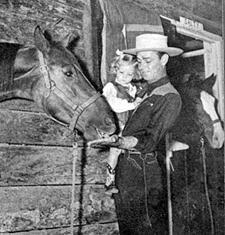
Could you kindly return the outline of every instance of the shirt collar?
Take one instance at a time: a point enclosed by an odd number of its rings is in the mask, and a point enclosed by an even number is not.
[[[147,85],[147,92],[146,92],[148,95],[156,88],[166,84],[171,81],[169,80],[168,76],[164,76],[166,77],[163,77],[155,82]]]

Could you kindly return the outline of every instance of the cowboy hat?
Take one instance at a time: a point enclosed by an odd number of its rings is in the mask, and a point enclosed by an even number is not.
[[[182,49],[173,47],[168,47],[167,43],[168,37],[163,35],[157,34],[143,34],[136,37],[136,47],[134,48],[123,50],[123,52],[128,54],[132,54],[136,55],[138,52],[145,51],[158,51],[167,53],[170,56],[176,56],[182,53],[183,51]]]

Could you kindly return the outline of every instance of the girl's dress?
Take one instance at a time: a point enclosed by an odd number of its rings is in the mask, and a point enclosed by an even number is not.
[[[119,123],[120,131],[124,128],[125,124],[128,119],[129,113],[130,110],[134,110],[135,108],[133,102],[135,98],[137,92],[137,88],[134,84],[133,86],[130,82],[127,86],[122,85],[116,80],[112,82],[108,82],[103,89],[103,94],[106,98],[113,111],[115,112],[118,118]]]

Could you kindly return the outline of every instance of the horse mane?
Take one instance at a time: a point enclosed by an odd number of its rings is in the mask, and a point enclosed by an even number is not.
[[[0,75],[1,79],[0,84],[0,91],[7,91],[12,90],[13,86],[13,70],[15,58],[18,51],[22,46],[23,45],[18,44],[4,43],[0,43]]]

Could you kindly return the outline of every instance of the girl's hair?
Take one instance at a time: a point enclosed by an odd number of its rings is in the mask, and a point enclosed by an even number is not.
[[[133,80],[140,80],[141,78],[141,77],[140,73],[138,69],[138,65],[136,56],[128,54],[124,54],[123,52],[119,52],[119,55],[115,57],[110,65],[109,70],[110,73],[112,74],[116,74],[118,69],[122,62],[127,62],[128,65],[133,65],[134,69],[134,76]]]

